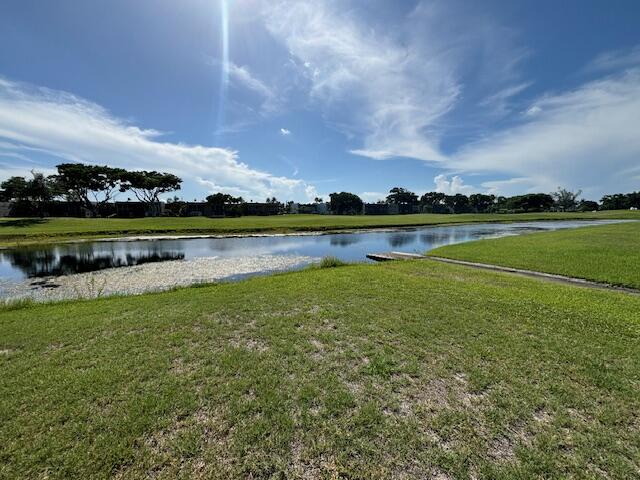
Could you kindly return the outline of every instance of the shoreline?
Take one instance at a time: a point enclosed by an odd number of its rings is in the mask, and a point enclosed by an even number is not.
[[[99,298],[117,295],[138,295],[146,293],[158,292],[201,284],[241,280],[250,276],[267,275],[300,269],[318,260],[314,257],[299,255],[288,256],[282,255],[257,255],[231,258],[211,257],[199,257],[187,260],[175,260],[124,267],[115,267],[96,271],[64,275],[29,278],[14,282],[10,281],[0,282],[0,305],[27,299],[39,303]]]

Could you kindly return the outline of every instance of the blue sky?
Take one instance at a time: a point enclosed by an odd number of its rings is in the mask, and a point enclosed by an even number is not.
[[[133,168],[171,171],[184,177],[183,198],[195,199],[219,190],[259,201],[274,195],[283,200],[306,200],[346,189],[374,202],[396,185],[420,192],[512,194],[554,190],[559,186],[583,190],[587,199],[640,188],[640,1],[568,0],[504,1],[260,0],[146,0],[74,1],[3,0],[0,6],[0,177],[27,175],[32,168],[50,173],[61,161],[78,161]]]

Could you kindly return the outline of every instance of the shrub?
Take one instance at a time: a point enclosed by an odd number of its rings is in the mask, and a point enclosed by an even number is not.
[[[318,265],[319,268],[333,268],[347,265],[347,263],[333,256],[323,257],[322,259]]]

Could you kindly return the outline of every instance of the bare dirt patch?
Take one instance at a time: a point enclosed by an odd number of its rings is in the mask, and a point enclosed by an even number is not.
[[[170,370],[172,374],[181,376],[190,375],[194,373],[197,369],[197,364],[193,362],[190,362],[181,357],[176,357],[172,362]]]
[[[335,460],[332,456],[321,456],[318,458],[306,458],[304,446],[300,439],[295,439],[291,445],[291,459],[287,468],[292,478],[297,478],[303,480],[313,480],[331,478],[339,478],[338,471]]]
[[[229,341],[231,346],[235,348],[239,348],[262,353],[270,349],[263,341],[251,338],[242,339],[234,338]]]
[[[470,389],[467,377],[463,374],[458,374],[451,378],[432,378],[425,383],[412,377],[404,375],[400,381],[401,385],[397,391],[396,397],[400,406],[399,412],[403,415],[407,415],[425,411],[434,414],[446,409],[480,409],[487,396],[487,392],[475,392]]]
[[[533,418],[538,424],[542,425],[546,425],[551,423],[553,419],[553,417],[545,410],[541,409],[534,412],[533,417]]]
[[[516,462],[516,450],[518,446],[525,447],[531,445],[534,435],[528,428],[526,424],[519,424],[509,429],[508,432],[493,439],[488,448],[488,456],[498,462]]]

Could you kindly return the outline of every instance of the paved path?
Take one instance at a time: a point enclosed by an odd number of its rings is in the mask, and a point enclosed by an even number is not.
[[[528,270],[489,264],[479,263],[433,256],[425,256],[421,258],[440,262],[466,266],[474,268],[510,273],[568,284],[597,289],[617,291],[635,295],[640,295],[640,290],[633,288],[617,286],[599,282],[587,280],[579,278]]]
[[[617,286],[595,281],[555,274],[503,266],[458,260],[435,256],[428,256],[414,253],[394,252],[367,254],[367,258],[376,261],[409,260],[423,259],[487,270],[497,271],[531,277],[590,288],[615,291],[636,295],[640,295],[640,290],[634,288]]]

